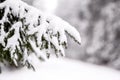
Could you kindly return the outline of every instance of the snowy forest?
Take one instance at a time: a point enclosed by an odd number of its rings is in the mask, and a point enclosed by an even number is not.
[[[120,0],[0,0],[0,80],[120,80],[119,74],[120,74],[120,52],[119,48],[120,38],[120,21],[119,23],[120,17]]]

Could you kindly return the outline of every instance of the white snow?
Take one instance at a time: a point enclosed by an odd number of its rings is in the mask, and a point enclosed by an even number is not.
[[[63,31],[67,32],[73,39],[74,37],[74,40],[80,44],[81,44],[81,40],[80,33],[72,26],[71,25],[60,18],[51,14],[46,14],[48,22],[49,20],[50,22],[50,27],[55,29],[52,30],[57,30],[53,32],[55,32],[59,31],[61,35],[62,34],[63,35],[64,34],[65,35],[65,33]],[[66,43],[66,36],[61,36],[63,37],[61,39],[65,41]],[[60,39],[60,41],[61,41],[61,40]]]
[[[0,22],[2,24],[1,35],[3,36],[0,36],[0,44],[1,42],[4,46],[6,51],[7,50],[10,49],[11,54],[10,52],[11,57],[14,62],[15,65],[17,66],[19,62],[17,62],[17,59],[19,59],[19,57],[16,53],[16,46],[22,55],[23,53],[24,62],[23,60],[23,64],[27,58],[30,56],[26,54],[30,51],[27,50],[29,49],[25,47],[27,46],[22,46],[26,43],[30,42],[30,44],[34,51],[29,54],[36,53],[35,55],[38,57],[42,57],[44,60],[47,56],[47,52],[52,53],[51,50],[52,48],[54,51],[54,53],[58,54],[56,55],[60,55],[64,56],[64,46],[66,47],[67,42],[66,33],[65,35],[66,31],[74,40],[80,44],[81,42],[81,40],[79,32],[72,26],[71,25],[60,18],[56,16],[48,14],[43,13],[39,10],[33,7],[28,5],[22,1],[20,0],[6,0],[6,1],[0,4],[1,9],[4,8],[5,8],[5,13]],[[10,22],[7,15],[9,14],[7,13],[11,13],[14,17],[15,15],[19,20],[20,21],[14,21],[13,19],[13,24],[11,24],[11,27],[9,31],[5,33],[3,28],[7,26],[4,26],[4,22],[8,21],[9,22]],[[14,34],[9,38],[7,38],[8,44],[7,42],[5,46],[4,44],[4,40],[8,35],[11,29],[12,31],[13,29],[15,30],[15,34]],[[21,31],[24,32],[23,41],[21,40],[20,35],[21,35],[20,33]],[[21,50],[19,40],[21,43],[22,47],[26,48],[25,51]],[[48,49],[45,47],[46,45],[50,47]],[[51,43],[53,46],[55,47],[51,47]],[[42,41],[43,38],[41,37],[44,37],[44,40]],[[21,21],[22,18],[23,21]],[[34,37],[32,36],[33,34],[34,36]],[[25,38],[26,36],[27,38],[27,39]],[[36,39],[34,38],[35,36],[36,38]],[[27,27],[29,28],[26,28]],[[31,36],[33,37],[30,37]]]
[[[33,62],[35,61],[34,65],[36,65],[36,71],[30,70],[26,69],[28,68],[14,69],[6,69],[5,66],[2,72],[2,74],[0,74],[0,80],[120,80],[120,72],[104,67],[100,66],[93,65],[81,62],[78,62],[78,61],[60,58],[59,59],[53,58],[55,59],[51,59],[45,62],[42,62],[40,63],[35,59]],[[33,56],[32,58],[34,58]]]

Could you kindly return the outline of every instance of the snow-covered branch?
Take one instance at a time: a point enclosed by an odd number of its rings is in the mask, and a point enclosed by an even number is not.
[[[1,0],[0,7],[0,62],[5,63],[3,64],[8,64],[16,66],[27,65],[25,66],[31,67],[33,66],[30,58],[32,55],[36,55],[36,57],[40,59],[45,60],[48,58],[51,53],[55,53],[58,57],[60,55],[64,56],[64,46],[65,48],[67,43],[66,32],[79,44],[81,43],[81,39],[79,34],[75,28],[68,24],[68,23],[57,17],[52,15],[46,15],[40,11],[33,7],[28,5],[20,0],[3,0],[3,3]]]

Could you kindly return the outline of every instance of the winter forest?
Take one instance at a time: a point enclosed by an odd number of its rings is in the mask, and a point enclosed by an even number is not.
[[[120,0],[0,0],[0,80],[120,80],[120,49],[119,51],[120,45],[119,46],[120,41]]]

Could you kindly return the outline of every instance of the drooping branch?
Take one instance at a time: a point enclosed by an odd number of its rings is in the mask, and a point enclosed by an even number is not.
[[[46,60],[49,56],[51,53],[55,53],[58,57],[60,55],[64,56],[64,45],[66,48],[67,41],[66,34],[65,36],[65,31],[67,31],[72,37],[76,42],[81,43],[80,35],[79,34],[76,29],[75,29],[66,22],[59,18],[55,16],[49,15],[51,16],[48,16],[44,14],[35,8],[31,6],[28,5],[20,0],[7,0],[0,4],[0,45],[0,62],[4,63],[5,64],[13,65],[17,67],[27,65],[25,66],[32,67],[33,67],[32,62],[32,57],[30,57],[34,55],[39,59]]]

